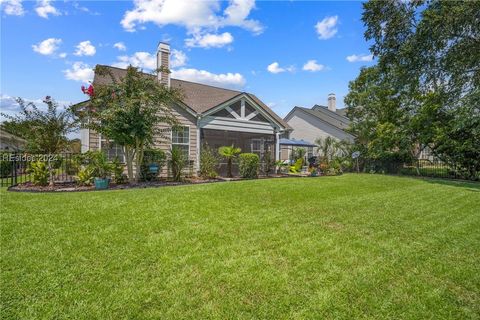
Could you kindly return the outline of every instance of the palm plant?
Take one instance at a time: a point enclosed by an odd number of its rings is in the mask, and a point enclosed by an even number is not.
[[[320,138],[316,139],[315,142],[319,147],[318,152],[322,160],[326,162],[327,163],[334,157],[337,151],[337,144],[335,139],[329,136],[324,139]]]
[[[233,178],[232,171],[232,166],[233,160],[241,151],[241,149],[239,148],[234,147],[234,145],[230,146],[224,146],[219,148],[219,154],[227,160],[227,176],[231,178],[232,176]]]

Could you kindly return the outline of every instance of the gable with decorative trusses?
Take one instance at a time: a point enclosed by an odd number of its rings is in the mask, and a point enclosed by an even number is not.
[[[281,125],[266,112],[262,107],[257,104],[246,94],[242,94],[208,111],[200,121],[200,128],[232,131],[273,134],[284,129]]]

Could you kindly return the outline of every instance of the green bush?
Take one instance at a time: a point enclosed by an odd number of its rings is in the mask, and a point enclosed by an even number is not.
[[[127,177],[124,173],[124,166],[119,160],[117,156],[112,163],[112,169],[114,182],[117,184],[123,184],[127,182]]]
[[[164,151],[157,149],[148,149],[144,151],[143,162],[141,166],[141,176],[142,180],[147,181],[151,181],[156,179],[161,172],[163,166],[165,166],[167,156]],[[154,173],[150,172],[150,164],[154,164],[158,166],[158,172]]]
[[[259,162],[259,157],[257,154],[249,153],[244,153],[239,155],[239,169],[241,177],[246,178],[257,178],[258,176]]]
[[[45,162],[39,161],[34,161],[29,163],[29,165],[27,169],[27,173],[32,175],[33,183],[33,184],[43,186],[47,185],[50,174],[48,167]]]
[[[263,170],[265,175],[268,176],[275,168],[275,161],[272,156],[272,153],[268,151],[264,153],[263,160]]]
[[[172,175],[173,180],[176,181],[181,181],[182,179],[182,172],[185,168],[187,166],[188,160],[184,153],[181,149],[177,147],[173,147],[170,152],[170,167]]]
[[[89,158],[90,165],[92,165],[94,169],[94,177],[103,179],[110,178],[112,171],[112,164],[109,162],[105,153],[101,151],[93,151],[95,152],[90,152],[88,155],[90,159]]]
[[[3,160],[0,160],[0,178],[3,178],[9,176],[12,172],[12,162],[5,160],[1,159]],[[5,154],[5,158],[6,157],[9,155],[7,154]],[[0,156],[3,156],[4,154],[0,154]]]
[[[208,179],[212,179],[216,178],[218,174],[216,171],[218,164],[218,160],[217,153],[211,148],[206,144],[202,146],[200,157],[200,177]]]
[[[91,185],[93,181],[94,177],[94,169],[91,165],[87,165],[80,168],[76,176],[76,180],[79,185]]]

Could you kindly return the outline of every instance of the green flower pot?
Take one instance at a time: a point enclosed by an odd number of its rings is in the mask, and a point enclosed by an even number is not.
[[[94,179],[95,189],[97,190],[101,190],[108,189],[110,179],[106,178],[104,179],[100,178],[96,178]]]

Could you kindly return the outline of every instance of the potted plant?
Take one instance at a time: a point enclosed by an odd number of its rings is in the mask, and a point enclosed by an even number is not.
[[[108,162],[106,155],[102,152],[99,151],[92,154],[91,163],[94,169],[94,179],[95,189],[99,190],[108,188],[112,171],[112,164]]]

